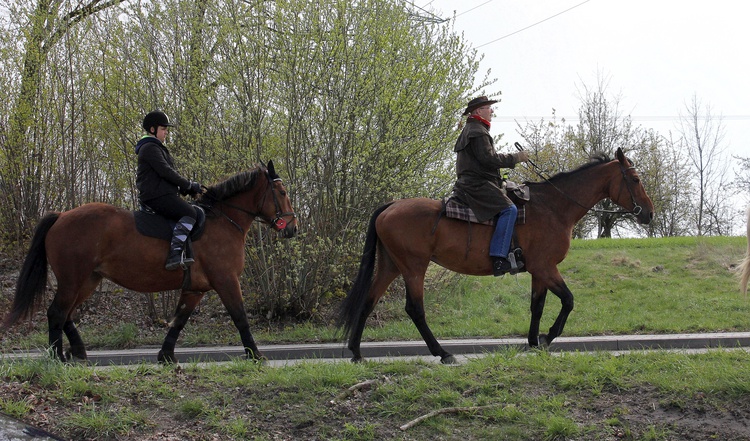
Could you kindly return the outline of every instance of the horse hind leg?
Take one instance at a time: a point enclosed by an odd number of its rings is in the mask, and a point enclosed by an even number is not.
[[[203,293],[183,291],[179,299],[175,314],[169,325],[169,329],[161,348],[157,356],[157,361],[162,364],[172,364],[178,362],[174,352],[177,340],[182,330],[188,321],[192,313],[204,295]]]
[[[82,347],[83,343],[71,320],[69,318],[73,310],[75,304],[72,294],[66,294],[70,292],[59,287],[56,295],[47,311],[48,327],[48,339],[50,348],[52,355],[61,361],[66,363],[67,359],[64,350],[63,333],[73,336],[73,340],[78,347]]]
[[[366,301],[363,306],[362,311],[356,323],[352,328],[348,343],[348,348],[353,354],[351,361],[357,363],[364,361],[361,352],[361,340],[366,322],[369,316],[390,285],[400,273],[391,265],[386,265],[381,262],[375,276]]]
[[[69,342],[70,346],[70,350],[66,354],[66,358],[71,361],[86,361],[88,357],[86,352],[85,345],[74,323],[72,320],[67,320],[63,326],[63,331]]]
[[[424,290],[423,285],[424,277],[422,276],[418,281],[414,281],[406,284],[406,305],[405,310],[414,323],[423,339],[427,345],[430,352],[433,356],[439,356],[442,364],[453,364],[457,363],[455,357],[451,354],[444,350],[435,337],[427,324],[423,303],[423,298]]]
[[[84,361],[88,359],[85,345],[71,317],[73,312],[89,297],[101,280],[100,276],[92,275],[77,289],[69,287],[69,283],[64,280],[58,280],[58,289],[54,299],[47,312],[49,328],[49,343],[56,357],[64,362],[71,360]],[[67,336],[70,346],[69,352],[65,355],[62,335]],[[76,294],[67,294],[72,292]]]

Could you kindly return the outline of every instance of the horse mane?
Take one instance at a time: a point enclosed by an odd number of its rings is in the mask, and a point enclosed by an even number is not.
[[[216,184],[209,186],[205,192],[198,198],[198,203],[202,205],[206,204],[209,205],[214,202],[223,201],[232,197],[241,192],[245,191],[249,188],[255,185],[256,178],[260,173],[264,171],[262,167],[258,166],[254,169],[238,173]]]
[[[596,152],[590,157],[588,162],[572,170],[558,173],[545,180],[544,182],[524,182],[529,185],[538,184],[554,183],[586,170],[611,161],[611,159],[607,154],[600,152]]]

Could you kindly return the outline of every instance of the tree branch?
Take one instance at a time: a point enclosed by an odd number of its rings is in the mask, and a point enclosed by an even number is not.
[[[379,383],[379,380],[368,380],[363,382],[358,383],[350,387],[339,395],[333,400],[330,402],[334,403],[342,400],[352,395],[357,391],[368,390]]]
[[[469,407],[455,407],[439,409],[419,417],[399,427],[401,431],[405,431],[413,427],[430,418],[443,414],[471,413],[485,410],[501,406],[502,405],[499,403],[489,405]]]

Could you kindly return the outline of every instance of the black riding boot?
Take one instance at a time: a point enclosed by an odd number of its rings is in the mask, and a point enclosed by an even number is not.
[[[185,269],[195,262],[192,257],[185,257],[185,243],[195,223],[195,219],[188,216],[184,216],[176,224],[173,231],[173,236],[171,242],[169,255],[165,267],[168,270],[175,270],[179,268]]]

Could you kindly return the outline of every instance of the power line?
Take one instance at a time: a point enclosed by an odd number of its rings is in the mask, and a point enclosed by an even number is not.
[[[519,121],[550,120],[552,116],[494,116],[493,121],[508,123]],[[641,116],[628,116],[633,121],[680,121],[682,117],[675,115],[645,115]],[[712,119],[726,121],[750,121],[750,115],[700,115],[699,114],[698,119]],[[556,115],[555,120],[564,120],[567,122],[572,122],[579,121],[579,116],[562,116]]]
[[[501,40],[521,32],[538,25],[549,20],[572,10],[590,1],[591,0],[586,0],[582,2],[565,10],[526,27],[488,42],[475,47],[477,49],[483,47]]]
[[[489,0],[485,2],[468,10],[467,10],[456,15],[454,16],[457,17],[458,17],[472,11],[489,3],[495,0]]]

